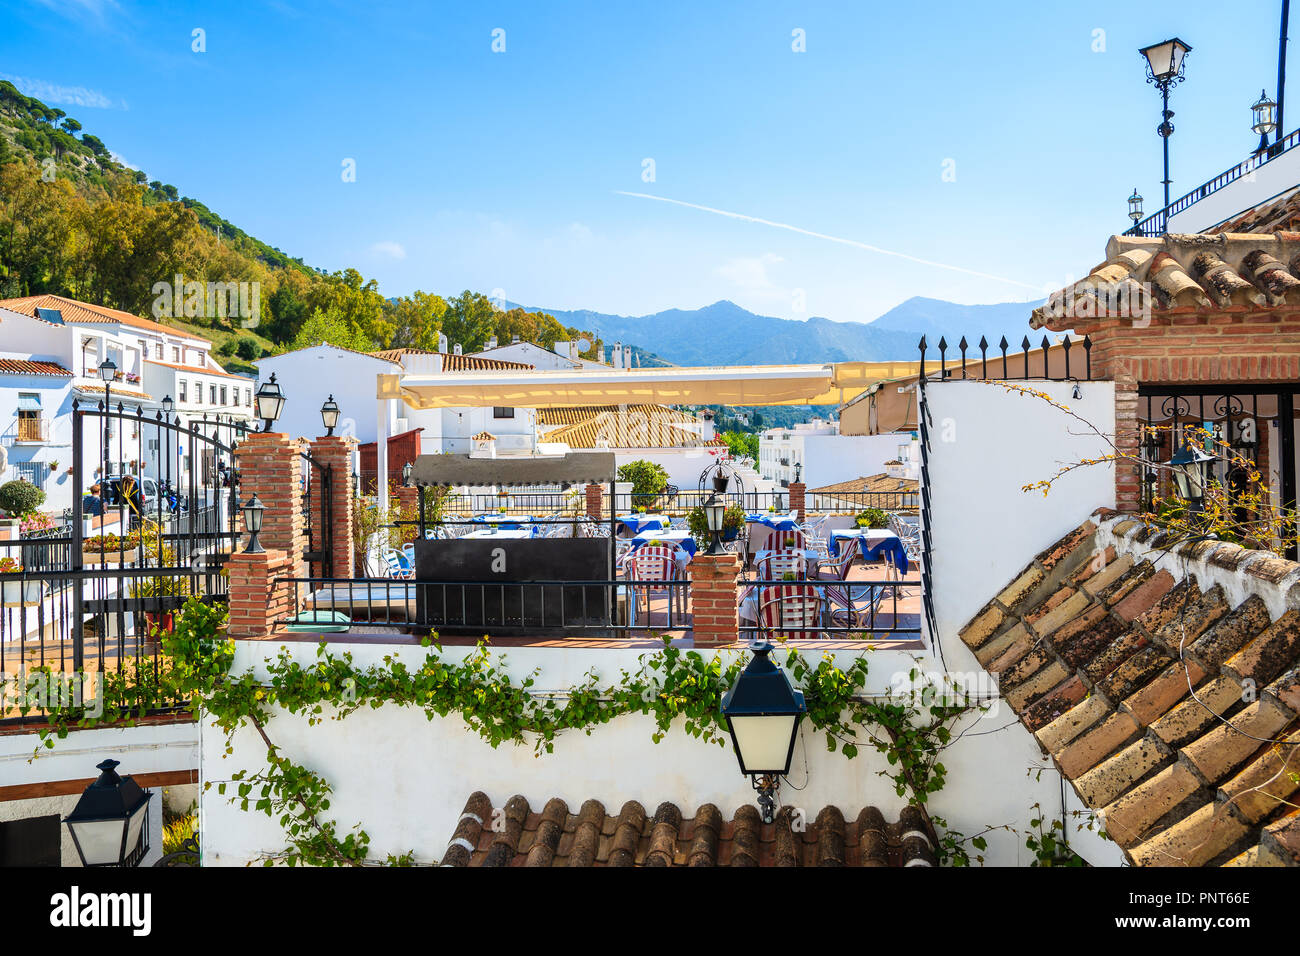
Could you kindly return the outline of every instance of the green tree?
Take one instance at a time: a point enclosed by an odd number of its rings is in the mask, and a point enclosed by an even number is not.
[[[374,348],[374,343],[362,333],[355,329],[336,308],[326,312],[316,309],[308,318],[285,350],[291,351],[323,344],[328,344],[357,351],[368,352]]]
[[[484,295],[466,290],[459,296],[451,298],[447,303],[447,309],[442,322],[442,331],[447,336],[449,347],[459,343],[466,353],[480,351],[496,329],[498,316],[489,299]]]
[[[758,460],[760,440],[758,435],[733,430],[729,430],[722,433],[722,437],[726,443],[730,453],[736,457],[746,457]]]
[[[74,118],[68,117],[63,120],[62,124],[62,128],[67,132],[74,135],[82,129],[82,124]]]
[[[636,506],[649,506],[654,498],[665,491],[668,484],[668,474],[662,465],[646,460],[635,460],[618,467],[617,477],[620,482],[631,482],[633,502]]]
[[[447,302],[440,296],[417,290],[411,296],[404,296],[385,304],[388,322],[393,329],[388,344],[392,347],[409,347],[432,351],[437,349],[438,336],[447,307]]]

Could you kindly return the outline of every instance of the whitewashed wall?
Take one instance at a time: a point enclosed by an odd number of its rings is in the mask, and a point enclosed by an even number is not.
[[[929,463],[931,498],[933,603],[939,635],[948,664],[959,671],[979,667],[956,633],[1038,553],[1084,521],[1095,508],[1115,506],[1114,473],[1109,463],[1085,467],[1063,477],[1046,497],[1039,491],[1022,492],[1024,485],[1049,478],[1068,463],[1109,453],[1110,446],[1080,422],[1041,399],[1010,392],[996,384],[968,381],[932,384],[927,390],[931,420]],[[1072,399],[1072,383],[1033,381],[1018,384],[1039,390],[1111,436],[1114,430],[1114,388],[1111,382],[1081,382],[1082,399]]]
[[[99,774],[95,765],[108,758],[119,760],[118,774],[133,775],[198,769],[199,724],[192,723],[152,724],[133,728],[76,730],[49,750],[42,750],[38,734],[0,735],[0,787],[93,778]],[[74,809],[80,793],[71,795],[0,801],[0,821],[13,821],[54,814],[64,817]],[[163,800],[162,788],[151,787],[155,795],[150,804],[150,850],[141,865],[148,866],[161,856]],[[64,867],[80,865],[75,848],[65,825],[61,825],[61,856]],[[187,801],[197,795],[187,786],[181,798]]]
[[[424,863],[441,857],[469,794],[481,788],[499,805],[518,792],[537,810],[553,795],[565,799],[573,811],[587,798],[598,798],[615,815],[625,800],[637,799],[651,812],[663,800],[675,802],[688,814],[704,802],[714,802],[728,815],[754,798],[748,780],[740,774],[731,748],[702,743],[677,726],[656,746],[651,718],[624,716],[585,735],[578,730],[560,735],[553,754],[534,757],[532,748],[504,745],[494,751],[456,716],[428,720],[421,711],[388,706],[311,726],[303,719],[279,713],[268,725],[268,734],[291,758],[323,774],[333,787],[331,814],[343,829],[360,821],[371,837],[374,855],[413,850]],[[1059,814],[1061,797],[1058,779],[1052,773],[1035,774],[1048,766],[1034,741],[1018,725],[998,732],[1013,717],[1004,708],[962,723],[970,732],[943,755],[949,784],[933,798],[933,811],[968,836],[1003,822],[1024,829],[1034,801]],[[880,773],[885,759],[867,746],[852,760],[827,752],[823,738],[806,726],[789,778],[801,791],[783,785],[781,798],[814,814],[829,803],[852,815],[871,803],[893,818],[905,803]],[[284,845],[280,827],[264,815],[240,810],[213,787],[201,795],[204,865],[242,865]],[[623,669],[636,669],[638,651],[549,647],[509,650],[504,665],[517,679],[538,667],[537,690],[558,690],[581,682],[589,667],[613,683]],[[232,756],[224,756],[225,735],[207,724],[201,730],[201,772],[204,784],[228,781],[238,769],[260,767],[266,749],[253,729],[237,732]],[[913,657],[897,652],[871,652],[870,693],[886,691],[913,667]],[[417,647],[336,644],[333,652],[351,651],[358,666],[375,663],[390,652],[413,667],[427,651]],[[1024,865],[1031,861],[1020,836],[1000,831],[988,835],[991,864]],[[278,653],[278,648],[264,643],[241,643],[235,667],[240,671]],[[306,663],[316,653],[315,644],[292,644],[294,654]],[[445,657],[458,658],[470,649],[446,648]],[[837,663],[847,667],[853,655],[839,654]],[[921,670],[936,669],[925,658]]]
[[[884,462],[898,458],[899,446],[909,443],[910,435],[890,433],[885,435],[867,436],[832,435],[805,437],[803,445],[803,481],[810,488],[881,474],[886,471]]]

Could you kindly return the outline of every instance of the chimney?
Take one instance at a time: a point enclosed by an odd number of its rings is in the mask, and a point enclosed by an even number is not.
[[[498,337],[494,335],[489,338],[487,344],[487,349],[495,349],[498,344]]]
[[[462,355],[462,348],[461,344],[457,343],[454,347],[454,354],[458,356]]]
[[[518,344],[520,341],[520,337],[517,333],[512,336],[512,344]]]
[[[438,352],[444,354],[447,352],[448,342],[446,335],[440,332],[438,336]]]

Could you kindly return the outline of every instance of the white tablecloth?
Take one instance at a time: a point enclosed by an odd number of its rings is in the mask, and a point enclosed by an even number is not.
[[[525,529],[506,530],[490,529],[485,529],[472,532],[462,537],[468,539],[525,539],[533,536],[532,531]]]

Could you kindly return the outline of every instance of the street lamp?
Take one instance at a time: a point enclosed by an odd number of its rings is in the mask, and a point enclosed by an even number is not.
[[[412,478],[413,466],[411,462],[408,462],[403,465],[401,473],[402,479],[402,483],[404,487],[412,487],[413,483]]]
[[[172,413],[174,409],[174,402],[170,395],[166,395],[161,402],[162,409],[169,422]]]
[[[264,553],[264,549],[260,543],[258,536],[262,529],[263,523],[264,507],[255,493],[242,507],[245,527],[250,536],[243,553]]]
[[[706,554],[715,555],[721,552],[720,542],[727,505],[725,499],[721,499],[715,491],[707,500],[703,506],[708,530],[710,535],[710,542]]]
[[[788,773],[800,721],[807,711],[803,694],[794,689],[786,672],[771,661],[772,643],[757,639],[749,644],[753,657],[734,685],[722,698],[721,711],[728,727],[742,773],[751,777],[764,822],[771,823],[775,815],[775,799],[780,777]]]
[[[256,415],[264,421],[264,432],[269,432],[274,422],[279,418],[285,403],[285,398],[280,387],[276,382],[276,374],[272,373],[269,381],[262,384],[255,395]]]
[[[1187,501],[1189,511],[1195,513],[1203,511],[1205,494],[1210,478],[1210,464],[1216,459],[1201,448],[1191,443],[1185,443],[1170,459],[1169,463],[1173,468],[1173,478],[1180,498]]]
[[[107,358],[98,366],[100,376],[105,385],[104,426],[103,434],[102,477],[104,491],[108,488],[107,482],[109,474],[109,456],[111,440],[110,420],[111,410],[111,383],[115,380],[117,372],[117,366],[111,359]]]
[[[340,410],[331,393],[327,400],[321,407],[321,414],[324,425],[326,429],[326,437],[332,436],[334,428],[337,426],[340,414]]]
[[[1192,49],[1177,37],[1143,48],[1138,52],[1146,58],[1147,82],[1155,84],[1162,97],[1162,122],[1157,130],[1163,141],[1164,169],[1164,209],[1170,205],[1169,151],[1168,141],[1174,130],[1171,120],[1174,114],[1168,107],[1170,89],[1184,79],[1184,57]]]
[[[114,771],[120,762],[107,758],[96,767],[102,774],[85,789],[72,812],[62,821],[68,826],[83,867],[137,867],[148,851],[148,809],[153,793],[140,788],[131,776],[121,777]]]
[[[1135,228],[1143,216],[1143,197],[1140,195],[1135,187],[1133,194],[1128,199],[1128,216],[1133,223]]]
[[[1254,103],[1251,108],[1253,117],[1252,131],[1260,135],[1260,142],[1256,150],[1256,154],[1264,152],[1269,148],[1268,134],[1277,128],[1276,114],[1277,104],[1266,96],[1266,92],[1262,89],[1260,99]]]

